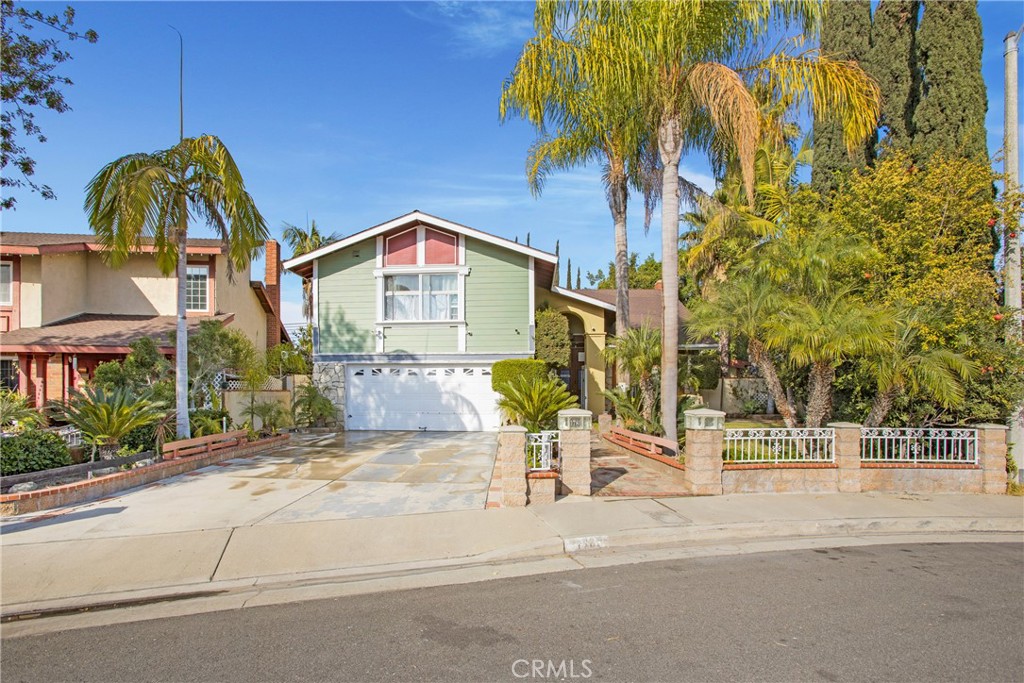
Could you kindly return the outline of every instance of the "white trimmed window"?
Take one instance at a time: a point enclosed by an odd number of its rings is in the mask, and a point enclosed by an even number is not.
[[[384,319],[388,321],[446,321],[459,319],[459,306],[458,275],[454,273],[424,273],[418,274],[385,275],[384,280],[385,297],[384,306]]]
[[[9,306],[13,304],[13,263],[4,261],[6,262],[0,262],[0,305]]]
[[[209,311],[209,267],[205,265],[188,265],[186,275],[186,311]]]

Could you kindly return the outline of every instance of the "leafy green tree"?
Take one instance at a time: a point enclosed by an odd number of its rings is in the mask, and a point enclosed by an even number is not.
[[[834,58],[865,64],[871,47],[871,0],[826,0],[826,11],[822,23],[820,44],[822,52]],[[814,158],[812,181],[816,190],[825,196],[835,187],[835,173],[865,166],[873,155],[873,135],[865,143],[851,150],[845,142],[841,123],[826,117],[815,117],[813,128]]]
[[[186,260],[189,218],[198,218],[216,231],[226,250],[229,273],[247,268],[269,235],[265,222],[245,187],[242,175],[225,145],[216,136],[205,135],[194,138],[184,138],[174,147],[156,152],[129,154],[106,165],[87,185],[85,206],[90,226],[104,247],[103,255],[113,267],[121,267],[139,249],[143,237],[152,238],[158,267],[164,275],[177,274],[176,373],[176,431],[179,438],[187,438],[190,430],[188,415],[188,335],[186,321]]]
[[[325,234],[320,231],[314,219],[306,229],[284,222],[283,240],[288,244],[292,251],[292,259],[313,251],[325,245],[340,239],[340,235],[336,233]],[[302,313],[308,324],[312,325],[313,313],[312,278],[303,278],[303,292]]]
[[[554,367],[569,367],[571,345],[568,321],[566,317],[553,309],[545,307],[537,310],[535,316],[536,359],[544,361]]]
[[[231,369],[241,373],[259,354],[251,340],[239,329],[225,326],[218,320],[202,320],[197,331],[189,338],[188,369],[190,406],[201,406],[208,394],[221,388],[213,386],[216,375],[225,370]]]
[[[641,264],[639,260],[639,255],[635,252],[631,252],[628,261],[628,289],[653,289],[661,277],[661,263],[650,253]],[[617,285],[616,272],[613,261],[608,264],[607,276],[602,268],[595,273],[588,272],[586,276],[589,285],[598,289],[615,289]]]
[[[876,8],[872,24],[872,42],[868,62],[868,71],[878,82],[882,98],[882,110],[879,124],[884,133],[885,146],[877,151],[883,154],[885,148],[908,149],[914,138],[914,115],[920,95],[920,75],[917,63],[916,35],[921,5],[921,0],[880,0]]]
[[[570,77],[583,88],[593,83],[613,83],[612,92],[623,92],[626,102],[639,104],[652,138],[656,140],[661,169],[663,301],[664,334],[661,367],[666,378],[678,376],[678,235],[680,195],[692,184],[680,183],[680,162],[684,152],[700,151],[719,158],[723,150],[735,150],[748,196],[753,196],[753,161],[761,121],[758,103],[748,87],[759,83],[772,95],[767,99],[797,105],[810,101],[816,114],[831,112],[843,121],[844,135],[851,149],[874,132],[878,114],[878,89],[864,71],[852,63],[833,60],[813,51],[795,52],[794,42],[767,56],[760,50],[770,42],[776,45],[775,19],[800,20],[808,27],[820,17],[820,5],[775,3],[766,1],[738,3],[628,2],[616,3],[558,2],[538,4],[535,25],[539,37],[570,41],[580,58],[571,62]],[[667,438],[675,439],[677,396],[676,382],[664,381],[661,388]]]
[[[987,107],[987,92],[981,68],[983,42],[981,21],[978,15],[976,0],[949,1],[924,2],[924,11],[917,34],[917,59],[921,73],[922,85],[920,101],[914,111],[914,145],[923,161],[940,151],[948,155],[961,155],[979,161],[988,161],[985,122]]]
[[[73,29],[75,10],[68,5],[61,14],[47,14],[15,5],[14,0],[0,0],[0,93],[3,105],[0,115],[0,184],[3,190],[0,206],[3,210],[15,209],[17,200],[9,195],[11,190],[26,186],[46,199],[56,198],[50,186],[36,184],[33,180],[36,162],[28,153],[23,141],[18,138],[22,135],[41,143],[47,140],[34,115],[47,110],[62,114],[72,109],[64,97],[63,88],[72,85],[72,81],[58,71],[58,67],[72,58],[71,53],[62,48],[58,37],[34,39],[32,32],[41,28],[50,36],[60,34],[69,41],[81,39],[94,44],[98,39],[97,33],[91,29],[80,33]]]
[[[170,384],[171,365],[160,351],[155,340],[145,337],[128,344],[131,350],[123,361],[111,361],[99,364],[95,369],[91,382],[95,385],[107,390],[124,389],[132,393],[138,394],[152,389],[158,400],[170,403],[174,398],[173,384]]]

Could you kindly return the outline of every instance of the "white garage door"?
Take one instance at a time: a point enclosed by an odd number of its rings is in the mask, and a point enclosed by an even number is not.
[[[354,430],[494,431],[499,427],[498,395],[492,390],[490,365],[348,365],[346,372],[346,429]]]

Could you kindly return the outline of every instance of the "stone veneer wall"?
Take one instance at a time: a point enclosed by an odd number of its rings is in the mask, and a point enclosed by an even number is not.
[[[860,472],[861,490],[894,493],[983,493],[983,469],[978,466],[896,466],[863,463]]]
[[[339,429],[345,429],[345,365],[338,362],[314,362],[313,367],[312,381],[326,397],[330,399],[336,407],[336,413],[337,425]]]

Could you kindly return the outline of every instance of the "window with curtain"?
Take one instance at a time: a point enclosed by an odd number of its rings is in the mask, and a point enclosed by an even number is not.
[[[458,275],[452,274],[437,274],[393,275],[384,277],[385,297],[384,319],[390,321],[436,321],[455,320],[459,319]]]

